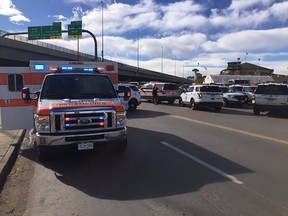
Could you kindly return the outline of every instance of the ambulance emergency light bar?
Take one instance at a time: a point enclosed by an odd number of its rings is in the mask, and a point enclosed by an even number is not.
[[[37,71],[47,71],[48,69],[48,72],[62,73],[69,72],[67,73],[80,72],[91,72],[98,73],[104,69],[99,67],[97,68],[74,68],[70,66],[54,67],[48,67],[50,68],[46,69],[45,65],[41,64],[37,64],[35,65],[34,66],[34,70]]]
[[[60,62],[54,61],[30,61],[30,69],[36,72],[44,72],[51,73],[49,72],[60,73],[66,73],[64,72],[71,73],[76,72],[81,73],[85,72],[86,73],[100,73],[105,71],[115,71],[115,68],[113,63],[108,63],[104,64],[99,62],[86,62],[70,61],[72,62],[64,61],[58,61]]]

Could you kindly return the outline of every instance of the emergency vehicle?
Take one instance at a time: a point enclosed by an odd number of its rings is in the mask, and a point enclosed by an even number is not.
[[[153,99],[153,93],[152,95],[153,90],[153,86],[156,84],[158,88],[158,100],[159,102],[163,101],[167,101],[170,104],[174,104],[175,100],[179,98],[180,94],[179,86],[175,83],[167,83],[155,82],[151,82],[143,85],[140,89],[141,98],[148,101],[152,101]]]
[[[0,67],[0,130],[23,129],[34,129],[36,142],[40,159],[46,159],[50,152],[59,149],[83,150],[96,148],[101,145],[114,145],[116,151],[122,152],[126,150],[127,142],[126,113],[125,108],[117,94],[118,74],[118,68],[116,63],[106,62],[59,61],[30,61],[29,67]]]

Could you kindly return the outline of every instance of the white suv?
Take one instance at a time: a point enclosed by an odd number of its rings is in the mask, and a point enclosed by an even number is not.
[[[125,88],[129,88],[129,90],[128,94],[129,100],[122,100],[122,97],[121,100],[122,102],[129,112],[130,111],[134,111],[138,108],[136,107],[141,104],[141,96],[139,92],[139,89],[133,84],[119,83],[118,86],[118,92],[124,92],[125,90]]]
[[[195,110],[199,107],[213,107],[216,111],[220,111],[223,105],[223,94],[218,85],[191,85],[180,95],[179,100],[179,105],[190,105],[193,110]]]
[[[247,103],[248,99],[247,95],[245,93],[233,91],[234,90],[226,86],[220,86],[220,88],[223,93],[223,106],[225,107],[229,107],[227,106],[233,105],[238,107],[242,107],[243,105],[243,104]]]
[[[254,93],[252,97],[253,111],[254,115],[259,115],[261,111],[280,111],[284,110],[287,111],[288,109],[288,85],[286,84],[271,83],[267,84],[259,84]]]

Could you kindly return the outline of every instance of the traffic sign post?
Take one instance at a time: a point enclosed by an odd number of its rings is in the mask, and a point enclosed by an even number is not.
[[[68,38],[82,38],[82,21],[71,21],[71,23],[72,24],[68,25]]]
[[[61,26],[62,26],[61,22],[54,22],[52,26],[40,26],[28,27],[28,40],[49,39],[62,39],[62,31]]]

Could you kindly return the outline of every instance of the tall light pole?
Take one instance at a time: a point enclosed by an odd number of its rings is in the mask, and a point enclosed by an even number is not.
[[[175,77],[176,75],[176,54],[175,56]]]
[[[138,77],[139,65],[139,29],[137,29],[137,75]]]
[[[161,46],[162,51],[161,54],[161,77],[163,73],[163,46]]]
[[[103,28],[104,28],[103,21],[103,3],[104,5],[103,1],[101,1],[102,7],[102,52],[101,50],[102,61],[104,61],[104,40],[103,31],[104,33]]]

